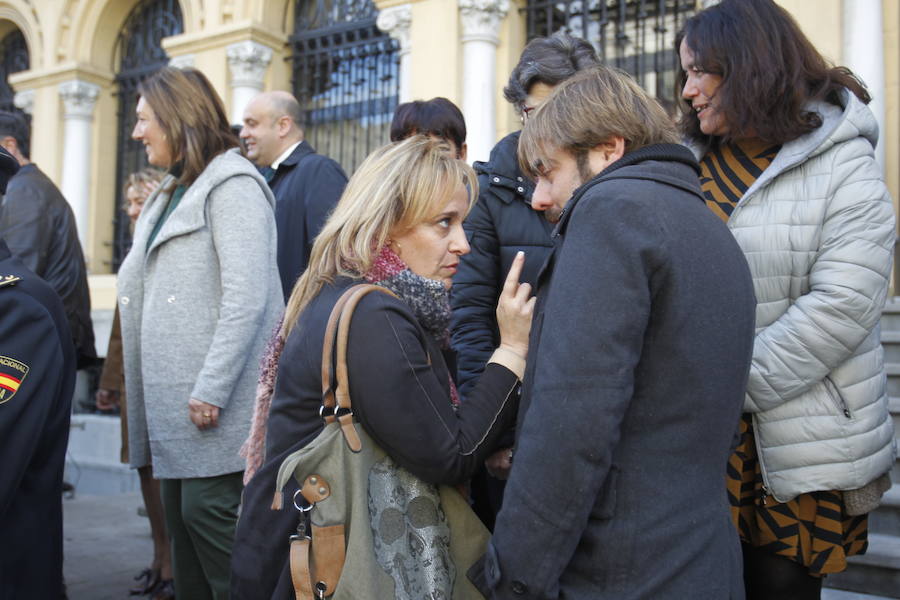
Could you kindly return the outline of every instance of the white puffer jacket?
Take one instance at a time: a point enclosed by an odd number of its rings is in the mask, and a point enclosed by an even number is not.
[[[750,263],[757,299],[756,339],[744,410],[752,413],[764,483],[778,501],[785,502],[804,492],[858,489],[891,469],[897,451],[889,412],[879,321],[888,290],[895,236],[895,220],[891,199],[873,153],[879,130],[870,109],[845,89],[843,110],[826,102],[810,107],[823,117],[822,127],[783,146],[772,163],[745,193],[727,223]]]

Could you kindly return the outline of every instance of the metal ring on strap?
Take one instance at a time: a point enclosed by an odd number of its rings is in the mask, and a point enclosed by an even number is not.
[[[298,495],[301,495],[301,489],[297,489],[294,494],[292,501],[296,509],[301,512],[307,512],[311,511],[314,505],[307,502],[307,506],[301,507],[298,503],[297,499]],[[304,496],[304,501],[306,500]]]

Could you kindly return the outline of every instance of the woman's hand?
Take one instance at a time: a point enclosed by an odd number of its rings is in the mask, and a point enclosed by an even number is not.
[[[101,388],[97,390],[95,397],[95,405],[98,410],[108,411],[116,408],[119,404],[120,397],[118,391],[110,389]]]
[[[485,460],[485,466],[489,474],[496,479],[505,480],[508,478],[512,466],[513,452],[513,448],[504,448],[497,451]]]
[[[210,429],[218,426],[219,407],[209,404],[194,398],[190,398],[189,403],[189,417],[193,424],[200,430]]]
[[[530,297],[531,287],[529,283],[518,283],[524,265],[525,257],[523,252],[519,251],[513,261],[503,286],[496,311],[498,327],[500,334],[500,346],[517,354],[523,358],[527,357],[528,343],[532,318],[536,297]]]

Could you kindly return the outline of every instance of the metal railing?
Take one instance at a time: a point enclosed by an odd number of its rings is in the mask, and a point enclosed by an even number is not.
[[[647,91],[653,94],[670,111],[676,102],[675,75],[680,66],[674,48],[675,35],[688,17],[696,11],[696,0],[529,0],[525,8],[528,39],[550,35],[561,30],[588,41],[594,46],[603,62],[629,72]]]
[[[399,64],[398,43],[375,26],[377,11],[371,0],[361,2],[348,0],[300,0],[297,4],[295,33],[291,36],[294,92],[306,114],[305,137],[317,151],[338,161],[349,175],[370,152],[388,141],[390,122],[399,97]]]

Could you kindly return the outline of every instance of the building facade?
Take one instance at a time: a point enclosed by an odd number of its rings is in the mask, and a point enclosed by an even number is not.
[[[608,63],[625,68],[664,103],[674,102],[673,77],[677,65],[671,42],[681,21],[711,0],[0,0],[0,108],[25,112],[32,124],[31,158],[60,186],[74,210],[92,279],[95,309],[113,306],[114,273],[128,244],[127,220],[120,211],[122,178],[144,165],[144,149],[130,139],[138,82],[165,63],[202,69],[219,92],[234,123],[239,123],[244,106],[260,90],[291,89],[307,110],[307,138],[321,152],[336,158],[350,173],[370,150],[385,142],[392,111],[398,102],[444,96],[457,103],[466,115],[471,160],[484,160],[496,140],[520,126],[516,112],[502,97],[502,88],[528,38],[564,29],[590,40]],[[879,154],[895,200],[900,188],[900,3],[890,0],[779,0],[795,17],[819,49],[837,64],[845,64],[862,76],[876,99],[872,106],[883,126]]]

